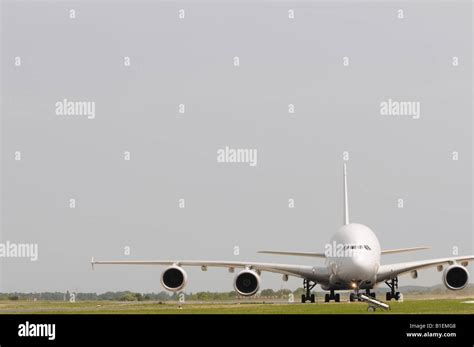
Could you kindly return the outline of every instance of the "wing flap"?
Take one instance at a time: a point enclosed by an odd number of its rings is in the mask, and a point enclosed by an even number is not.
[[[381,251],[381,253],[382,255],[398,253],[408,252],[421,250],[425,250],[430,248],[431,247],[422,246],[420,247],[403,248],[399,249],[385,250]]]

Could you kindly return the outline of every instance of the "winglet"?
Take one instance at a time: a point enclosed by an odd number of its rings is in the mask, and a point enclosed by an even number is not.
[[[348,200],[347,181],[347,170],[346,163],[344,163],[343,166],[343,175],[344,183],[343,181],[344,199],[344,225],[350,224],[349,223],[349,217]]]
[[[94,263],[95,265],[94,256],[93,258],[92,256],[91,261],[92,270],[94,270]]]

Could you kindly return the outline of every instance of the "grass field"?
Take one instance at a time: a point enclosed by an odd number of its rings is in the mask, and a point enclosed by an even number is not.
[[[474,303],[474,299],[433,299],[429,300],[407,300],[403,302],[391,302],[391,311],[378,310],[374,313],[367,311],[368,304],[355,302],[303,304],[297,303],[265,303],[259,302],[223,303],[194,303],[190,302],[183,304],[179,307],[178,303],[136,302],[89,301],[83,301],[74,303],[49,301],[18,301],[14,302],[10,301],[0,302],[0,314],[368,314],[474,314]],[[472,300],[473,303],[465,303]]]

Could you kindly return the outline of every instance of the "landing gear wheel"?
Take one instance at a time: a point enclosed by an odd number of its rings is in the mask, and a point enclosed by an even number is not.
[[[386,295],[386,301],[391,301],[392,297],[391,293],[389,292],[387,292]]]
[[[310,299],[311,303],[315,303],[315,294],[311,294],[311,295]]]
[[[329,294],[325,294],[325,301],[326,303],[329,302],[330,299],[330,295]]]
[[[376,309],[374,309],[376,308],[372,306],[368,306],[367,311],[370,312],[375,312]]]
[[[354,293],[350,293],[349,300],[350,302],[354,302],[356,299],[356,295]]]
[[[307,295],[303,294],[301,296],[301,302],[304,303],[306,302],[306,296]]]
[[[340,294],[335,294],[335,299],[334,297],[335,302],[340,302]]]
[[[366,296],[374,299],[376,298],[376,296],[375,292],[372,292],[371,294],[370,289],[366,289]]]

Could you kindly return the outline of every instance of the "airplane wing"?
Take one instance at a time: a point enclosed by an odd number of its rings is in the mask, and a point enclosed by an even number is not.
[[[382,281],[391,279],[399,275],[405,274],[410,272],[416,270],[442,265],[451,265],[457,263],[459,263],[464,266],[467,266],[470,261],[474,261],[474,255],[470,255],[468,256],[464,256],[434,259],[400,263],[385,265],[381,265],[378,271],[377,276],[377,281]]]
[[[263,254],[282,255],[294,256],[313,257],[326,258],[325,254],[324,253],[320,253],[300,252],[295,252],[277,251],[259,251],[257,252]]]
[[[414,251],[421,250],[425,250],[431,248],[429,247],[421,246],[423,247],[416,247],[406,248],[387,250],[382,250],[381,253],[382,255],[398,253]]]
[[[185,267],[188,266],[200,266],[202,270],[207,270],[208,267],[217,267],[228,268],[232,273],[235,268],[247,268],[259,271],[264,271],[298,277],[311,279],[320,283],[327,283],[329,277],[329,273],[327,267],[315,267],[304,265],[278,264],[272,263],[243,262],[233,261],[182,260],[156,260],[144,261],[138,260],[116,261],[97,261],[92,258],[91,262],[92,266],[101,264],[116,265],[173,265]]]
[[[258,251],[258,253],[266,254],[279,255],[294,256],[309,257],[326,258],[326,255],[324,253],[304,252],[299,252],[277,251],[271,251],[266,250],[262,251]],[[421,246],[423,247],[416,247],[396,249],[386,250],[381,251],[382,255],[398,253],[414,251],[429,249],[429,247]]]

